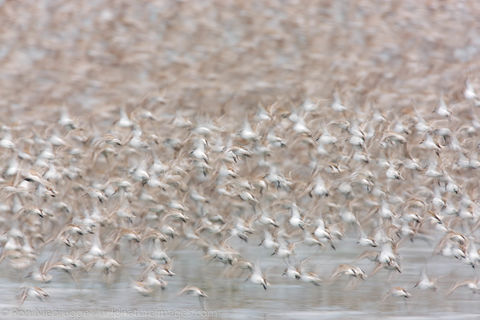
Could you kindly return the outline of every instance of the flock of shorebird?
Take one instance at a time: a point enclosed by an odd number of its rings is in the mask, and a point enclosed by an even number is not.
[[[191,247],[202,251],[206,260],[223,265],[231,276],[249,275],[248,280],[266,290],[271,285],[259,261],[248,261],[241,253],[240,241],[259,243],[284,266],[283,277],[320,286],[325,278],[307,270],[308,259],[299,261],[295,250],[301,246],[314,246],[323,251],[333,250],[344,237],[355,237],[359,256],[348,264],[341,264],[330,275],[328,281],[349,277],[356,282],[366,280],[383,270],[392,274],[402,273],[402,260],[397,250],[407,241],[425,241],[432,245],[432,252],[475,267],[480,264],[480,255],[476,245],[480,219],[478,171],[480,167],[479,151],[480,121],[476,117],[480,99],[468,81],[463,95],[452,102],[439,96],[435,107],[415,106],[398,110],[353,107],[342,102],[340,93],[335,93],[332,100],[306,100],[300,105],[281,103],[263,107],[241,119],[221,117],[213,119],[180,109],[171,115],[165,112],[168,99],[156,98],[154,107],[139,106],[129,113],[122,109],[99,110],[93,115],[73,117],[63,108],[55,121],[35,121],[31,123],[3,125],[0,134],[0,145],[2,149],[0,241],[2,247],[0,262],[18,270],[29,285],[22,287],[21,302],[29,297],[46,298],[48,293],[38,286],[53,280],[57,272],[65,272],[75,281],[85,273],[98,273],[109,284],[132,258],[141,271],[132,282],[132,288],[144,296],[167,288],[167,277],[176,276],[170,252],[181,247]],[[480,293],[480,283],[473,270],[465,281],[451,284],[446,293],[451,294],[462,286]],[[437,283],[424,270],[415,287],[424,290],[437,290]],[[195,286],[187,286],[179,293],[197,296],[203,301],[208,294]],[[410,297],[412,290],[393,286],[385,296]],[[367,271],[354,264],[360,260],[371,260],[371,270]]]

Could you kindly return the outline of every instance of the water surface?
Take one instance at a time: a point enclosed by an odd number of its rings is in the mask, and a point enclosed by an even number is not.
[[[431,255],[431,245],[421,241],[405,244],[399,251],[403,268],[401,275],[383,270],[365,280],[352,283],[348,278],[341,278],[335,282],[325,281],[321,287],[281,277],[285,264],[283,259],[270,255],[269,250],[256,246],[256,239],[251,239],[248,246],[233,241],[232,246],[242,249],[242,256],[254,262],[259,262],[271,285],[266,291],[261,286],[245,281],[248,277],[248,272],[230,272],[220,262],[207,262],[198,250],[191,248],[172,251],[174,277],[167,278],[168,287],[152,296],[142,296],[132,289],[132,274],[139,274],[141,270],[123,270],[112,284],[105,285],[100,275],[88,274],[76,284],[65,274],[55,271],[53,282],[41,286],[51,295],[45,302],[30,298],[19,309],[15,295],[19,293],[19,278],[11,271],[2,278],[2,285],[0,311],[2,315],[11,319],[50,319],[54,318],[101,319],[205,318],[210,319],[339,319],[477,319],[480,312],[478,297],[465,288],[460,288],[447,298],[446,292],[456,281],[475,278],[476,270],[452,258]],[[311,257],[305,264],[306,271],[313,271],[327,280],[338,264],[351,263],[358,254],[359,249],[354,240],[347,239],[338,243],[337,250],[300,246],[296,250],[297,259]],[[208,311],[202,311],[198,298],[190,296],[177,296],[178,292],[187,284],[197,286],[206,291],[209,297],[206,303]],[[440,277],[437,291],[423,291],[413,287],[426,264],[430,278]],[[413,293],[409,300],[393,297],[384,299],[389,287],[401,286]],[[374,269],[373,263],[366,260],[354,262],[369,273]]]

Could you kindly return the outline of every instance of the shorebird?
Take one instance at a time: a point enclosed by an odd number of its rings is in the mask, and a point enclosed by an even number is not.
[[[439,102],[439,104],[435,111],[436,114],[442,117],[450,117],[451,113],[450,109],[449,111],[447,105],[442,97]]]
[[[399,287],[395,287],[391,288],[383,299],[384,300],[391,296],[397,297],[401,297],[405,299],[406,299],[412,296],[411,295],[408,291],[403,288]]]
[[[246,279],[255,284],[259,284],[265,289],[263,290],[267,290],[267,287],[269,284],[266,279],[259,265],[257,264],[255,264],[251,274],[251,275]]]
[[[341,100],[340,100],[338,92],[335,91],[334,93],[334,97],[333,101],[331,105],[332,110],[336,111],[337,112],[343,112],[347,110],[348,110],[348,108],[342,104]]]
[[[197,296],[199,300],[201,306],[203,310],[206,310],[205,299],[208,297],[206,293],[202,290],[197,287],[193,286],[188,286],[188,285],[182,289],[178,294],[179,295],[188,295]]]
[[[301,275],[299,270],[298,267],[295,267],[289,264],[282,274],[282,276],[286,276],[288,278],[293,279],[297,279],[297,280],[301,278]]]
[[[310,197],[316,196],[319,197],[327,197],[329,196],[329,192],[323,179],[319,176],[316,179],[314,184],[312,188],[309,192]]]
[[[340,264],[334,271],[331,276],[330,278],[333,280],[337,279],[337,278],[343,274],[345,275],[352,276],[352,277],[360,279],[365,280],[367,276],[363,270],[356,266],[345,264]]]
[[[360,235],[360,237],[358,241],[357,242],[360,246],[369,247],[377,247],[378,245],[374,238],[368,237],[363,231],[359,225]]]
[[[300,280],[304,282],[313,284],[316,286],[322,285],[321,284],[322,280],[318,275],[313,272],[307,272],[305,273],[300,273]]]
[[[479,98],[479,97],[476,93],[471,83],[467,80],[465,83],[464,96],[467,100],[473,100],[477,101]]]
[[[42,301],[44,301],[49,295],[47,292],[42,289],[38,287],[24,287],[19,297],[20,302],[20,306],[22,305],[27,298],[28,297],[33,297],[37,298]]]
[[[49,272],[51,269],[56,267],[56,264],[53,263],[53,255],[52,258],[51,258],[43,263],[42,264],[38,270],[35,270],[31,272],[26,277],[30,277],[35,281],[43,283],[47,283],[51,281],[53,277]]]
[[[422,290],[431,290],[436,291],[437,289],[436,283],[436,279],[431,279],[427,276],[426,269],[427,268],[423,268],[421,273],[421,277],[419,281],[418,280],[414,286],[414,287]]]
[[[289,220],[290,225],[294,227],[297,227],[303,230],[305,225],[305,223],[302,219],[300,213],[300,212],[296,204],[297,203],[292,203],[290,208],[291,214],[291,216]]]
[[[281,258],[288,258],[295,253],[294,252],[294,251],[296,243],[295,242],[289,243],[286,240],[283,239],[279,240],[279,244],[275,249],[275,251],[270,255],[276,255]]]
[[[279,245],[280,244],[276,241],[275,240],[273,235],[267,230],[264,231],[264,236],[262,240],[259,244],[259,246],[263,246],[268,249],[274,249],[274,252],[278,249]]]
[[[336,249],[333,243],[332,236],[329,230],[326,226],[323,218],[319,218],[318,220],[317,218],[317,226],[313,233],[315,237],[317,237],[320,241],[324,242],[328,242],[332,248],[332,249]]]
[[[155,290],[144,282],[140,281],[134,281],[132,284],[132,288],[142,295],[146,296],[150,296],[154,291]]]
[[[467,280],[458,282],[452,286],[449,290],[447,294],[447,296],[453,294],[453,292],[462,287],[466,287],[471,290],[472,294],[480,293],[480,281],[477,277],[473,280]]]

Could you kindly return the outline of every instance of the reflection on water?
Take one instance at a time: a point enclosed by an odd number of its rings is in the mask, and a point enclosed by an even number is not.
[[[65,274],[54,272],[55,281],[42,286],[51,296],[44,302],[29,298],[20,309],[16,310],[19,278],[14,272],[3,276],[1,302],[2,314],[12,318],[93,318],[101,319],[200,318],[225,319],[332,319],[337,318],[360,319],[382,318],[395,319],[461,319],[476,318],[480,310],[477,297],[464,288],[447,297],[446,292],[454,282],[463,279],[472,279],[477,272],[471,267],[443,257],[431,257],[431,246],[421,242],[410,243],[401,248],[400,253],[404,267],[402,274],[392,273],[382,270],[366,280],[351,284],[348,279],[341,278],[335,282],[325,281],[323,285],[317,286],[281,277],[285,264],[282,259],[271,255],[265,248],[255,246],[257,242],[252,239],[248,248],[243,248],[243,255],[251,261],[259,261],[271,285],[265,292],[261,286],[245,281],[249,274],[228,272],[222,264],[205,261],[197,250],[189,249],[173,251],[175,277],[168,278],[168,287],[153,296],[141,296],[131,288],[131,279],[127,274],[135,274],[133,270],[122,272],[112,284],[106,286],[101,279],[90,275],[88,279],[78,279],[77,285]],[[306,264],[306,269],[319,274],[326,280],[339,263],[352,263],[358,252],[354,240],[343,240],[335,251],[302,246],[296,250],[299,257],[310,257]],[[437,291],[423,291],[413,288],[427,259],[429,277],[440,277]],[[209,297],[207,301],[207,313],[203,312],[196,297],[176,295],[186,284],[195,285],[205,290]],[[384,300],[388,287],[401,286],[411,291],[412,297],[406,301],[392,297]],[[355,262],[370,273],[373,268],[372,263],[366,260]],[[232,245],[241,245],[232,241]]]

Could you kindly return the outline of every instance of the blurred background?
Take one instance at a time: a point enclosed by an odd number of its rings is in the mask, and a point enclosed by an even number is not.
[[[180,108],[214,115],[243,113],[247,109],[280,101],[287,105],[309,98],[329,100],[336,89],[346,105],[366,106],[371,105],[386,109],[403,107],[414,102],[419,106],[437,102],[441,91],[449,101],[462,92],[467,78],[474,83],[478,74],[480,42],[480,1],[447,1],[387,0],[351,1],[347,0],[263,1],[206,0],[198,1],[156,1],[102,0],[80,1],[41,0],[37,1],[0,1],[0,111],[4,122],[51,116],[61,105],[77,113],[123,107],[129,111],[139,103],[150,109],[161,107],[166,111]]]

